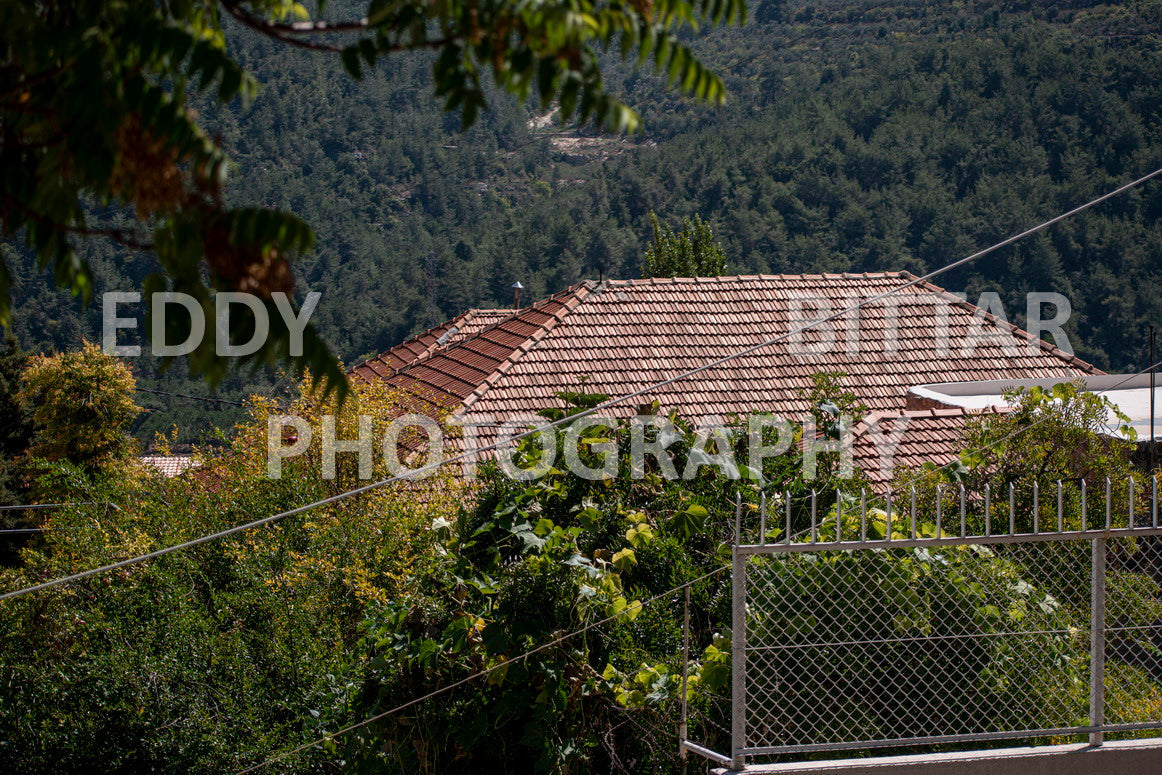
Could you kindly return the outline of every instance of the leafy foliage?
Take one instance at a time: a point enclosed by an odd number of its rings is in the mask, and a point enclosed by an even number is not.
[[[653,231],[653,242],[646,248],[643,269],[643,277],[714,277],[726,274],[726,258],[721,246],[715,239],[711,227],[696,214],[693,219],[684,218],[677,234],[668,227],[662,227],[656,214],[651,212],[650,219]]]
[[[365,62],[374,66],[377,57],[408,49],[433,48],[439,51],[433,69],[436,94],[445,98],[445,110],[460,109],[462,126],[470,127],[487,103],[479,73],[489,67],[497,86],[526,100],[535,92],[543,109],[556,102],[565,121],[577,117],[616,132],[633,131],[639,126],[636,114],[604,89],[598,50],[617,50],[624,60],[637,51],[639,63],[649,58],[668,84],[703,100],[720,103],[726,98],[723,82],[700,63],[678,35],[684,28],[745,21],[746,7],[742,0],[668,0],[659,4],[584,1],[577,3],[532,4],[504,2],[482,4],[454,3],[419,8],[408,4],[373,3],[369,10],[367,29],[375,34],[342,49],[342,59],[349,73],[359,79]],[[439,30],[438,36],[430,35],[429,26]]]
[[[6,700],[0,710],[0,766],[11,772],[91,772],[95,770],[234,771],[261,761],[289,740],[303,742],[350,719],[346,710],[358,692],[361,663],[352,656],[364,607],[389,601],[432,560],[430,521],[454,508],[459,489],[444,477],[399,490],[382,490],[236,537],[0,606],[0,661]],[[251,418],[239,427],[235,443],[226,451],[203,450],[201,468],[171,480],[141,469],[128,476],[82,469],[66,461],[42,462],[37,488],[44,496],[73,505],[44,512],[43,533],[23,546],[16,564],[0,569],[0,588],[8,590],[167,546],[324,497],[356,482],[353,461],[343,454],[334,480],[321,478],[317,442],[309,453],[285,461],[281,480],[266,477],[267,414],[279,410],[259,397],[250,404]],[[359,389],[342,410],[307,393],[286,408],[319,423],[323,414],[336,414],[340,436],[353,435],[355,406],[390,417],[396,398],[384,392]],[[326,754],[317,751],[295,759],[295,771],[315,771]]]
[[[22,376],[27,367],[28,357],[10,331],[6,336],[0,354],[0,504],[9,505],[22,502],[23,485],[20,479],[16,458],[26,451],[32,440],[32,424],[27,409],[18,399]],[[0,523],[7,526],[11,520],[4,518]]]
[[[487,67],[499,89],[525,99],[535,91],[544,107],[557,102],[562,118],[593,122],[618,132],[637,128],[637,115],[605,89],[598,52],[607,48],[651,59],[670,85],[699,99],[719,103],[724,100],[724,83],[698,61],[678,35],[688,26],[726,24],[746,18],[743,0],[668,0],[660,4],[609,2],[369,3],[364,17],[354,22],[284,21],[289,16],[309,16],[302,4],[277,0],[151,3],[134,0],[7,4],[0,14],[0,232],[23,236],[43,267],[51,267],[57,282],[88,301],[95,289],[93,268],[73,247],[76,237],[105,236],[129,249],[155,251],[158,267],[141,285],[150,294],[168,290],[189,293],[208,311],[213,290],[255,293],[273,311],[272,295],[293,290],[292,258],[314,249],[314,234],[303,220],[273,207],[228,207],[224,201],[228,156],[204,128],[192,103],[199,98],[225,105],[254,98],[258,84],[228,52],[222,13],[280,43],[338,53],[349,73],[357,79],[381,57],[408,50],[435,50],[434,91],[468,128],[487,103],[480,72]],[[276,325],[265,343],[241,363],[269,364],[280,360],[324,378],[328,390],[347,391],[339,366],[313,327],[307,326],[302,354],[290,351],[291,332]],[[219,382],[228,364],[207,340],[188,357],[191,372]],[[13,278],[5,260],[0,260],[0,325],[11,325],[9,293]],[[247,342],[251,327],[243,320],[231,323],[230,336]]]
[[[1021,532],[1033,532],[1035,518],[1040,526],[1055,524],[1057,510],[1056,489],[1061,482],[1065,517],[1063,528],[1082,529],[1081,481],[1086,481],[1086,511],[1104,520],[1106,480],[1110,481],[1110,507],[1114,514],[1128,513],[1131,479],[1138,492],[1144,492],[1148,478],[1132,464],[1134,431],[1127,418],[1108,398],[1085,389],[1083,382],[1062,382],[1049,387],[1016,388],[1004,395],[1014,405],[1011,411],[982,414],[968,421],[963,442],[965,450],[958,459],[947,465],[926,464],[921,472],[900,470],[894,481],[899,490],[918,488],[923,508],[933,508],[937,485],[944,486],[942,497],[944,514],[958,509],[957,485],[981,494],[987,486],[992,494],[990,517],[993,524],[1008,527],[1012,511],[1014,527]],[[977,511],[969,522],[973,530],[984,531],[983,515]]]
[[[793,473],[800,453],[765,459],[762,471],[727,470],[704,463],[708,456],[745,441],[747,423],[739,422],[728,440],[708,440],[697,427],[671,414],[674,428],[645,429],[648,441],[664,440],[680,479],[666,478],[662,464],[651,458],[636,472],[630,456],[633,432],[628,423],[613,419],[551,431],[557,448],[599,475],[586,479],[545,458],[540,437],[525,438],[514,453],[513,465],[523,470],[547,468],[547,475],[530,482],[513,481],[495,463],[488,469],[474,506],[455,521],[438,522],[442,563],[401,598],[370,614],[365,623],[368,661],[366,709],[386,709],[449,684],[479,669],[492,669],[486,678],[408,709],[357,733],[359,760],[365,767],[404,771],[456,758],[467,768],[482,771],[527,770],[521,762],[534,762],[536,771],[622,771],[631,760],[638,771],[668,772],[672,762],[670,740],[635,734],[623,714],[636,713],[639,727],[670,726],[665,715],[676,695],[681,628],[673,596],[645,605],[644,600],[691,581],[700,638],[724,622],[729,610],[720,578],[699,578],[723,565],[723,552],[732,536],[735,495],[753,503],[762,486],[807,490]],[[564,417],[605,397],[573,392],[571,410],[546,410],[547,417]],[[748,507],[743,519],[749,530],[757,527],[758,513]],[[584,636],[554,643],[561,634],[588,627]],[[795,522],[802,525],[810,516],[796,507]]]
[[[227,55],[213,8],[194,3],[162,4],[121,1],[7,5],[2,15],[0,110],[4,116],[0,192],[3,233],[23,235],[43,266],[51,266],[57,282],[88,301],[94,290],[92,268],[74,252],[72,236],[107,236],[129,248],[155,250],[162,273],[151,274],[142,285],[148,293],[170,290],[191,293],[209,311],[210,288],[253,292],[266,300],[293,287],[287,257],[313,247],[313,234],[301,220],[277,211],[225,207],[221,199],[228,158],[198,123],[187,94],[213,89],[221,102],[253,96],[258,85]],[[342,375],[314,330],[307,330],[299,369],[310,363],[337,389]],[[213,341],[206,340],[189,358],[193,372],[220,379],[226,365],[215,357]],[[139,224],[92,225],[94,205],[105,210],[118,205],[130,208]],[[288,346],[289,333],[276,328],[271,339],[251,360],[269,363]],[[6,267],[0,271],[0,324],[10,326],[9,291],[11,276]],[[247,332],[240,322],[231,333],[237,337]],[[209,287],[203,275],[205,265],[211,270]]]
[[[1127,416],[1107,397],[1090,391],[1081,382],[1062,382],[1049,387],[1018,388],[1005,394],[1005,400],[1016,406],[1013,412],[983,416],[970,423],[965,440],[969,450],[961,459],[967,468],[991,479],[995,488],[1025,479],[1086,479],[1100,483],[1107,475],[1121,479],[1128,473],[1136,434]],[[1114,437],[1112,433],[1122,433],[1122,438]]]
[[[102,470],[108,472],[123,470],[136,450],[136,443],[127,433],[131,422],[140,410],[133,401],[134,378],[125,364],[103,354],[98,346],[88,343],[80,350],[55,356],[35,356],[22,375],[23,385],[16,399],[30,412],[34,433],[27,455],[49,461],[66,461],[90,471]]]

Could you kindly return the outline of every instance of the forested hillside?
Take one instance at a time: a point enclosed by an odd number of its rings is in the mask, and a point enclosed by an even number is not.
[[[727,107],[715,109],[670,96],[647,74],[614,75],[612,86],[642,111],[645,131],[625,139],[568,131],[500,96],[472,130],[461,135],[431,96],[430,60],[402,56],[356,83],[329,57],[291,49],[236,28],[229,37],[243,63],[265,86],[252,104],[203,110],[237,164],[228,193],[238,202],[283,207],[306,219],[318,233],[318,249],[298,264],[299,291],[323,291],[316,321],[336,352],[350,363],[471,306],[503,306],[516,279],[536,298],[586,277],[637,277],[653,209],[666,221],[700,213],[723,241],[730,272],[922,271],[958,258],[1162,165],[1162,2],[1060,3],[763,2],[753,6],[747,26],[708,33],[693,43],[700,56],[725,77],[730,91]],[[1073,301],[1069,331],[1080,355],[1107,369],[1136,369],[1144,365],[1145,322],[1161,319],[1162,191],[1155,182],[944,279],[951,290],[997,290],[1018,323],[1027,291],[1058,291]],[[19,336],[30,349],[76,348],[82,336],[99,338],[99,304],[82,311],[27,259],[18,265],[14,318]],[[146,395],[140,403],[155,409],[136,430],[143,436],[179,421],[189,439],[232,416],[217,406]],[[98,271],[98,291],[133,289],[151,269],[151,258],[93,242],[84,248]],[[272,376],[242,374],[231,379],[220,394],[236,398],[247,388],[273,389]],[[207,392],[175,372],[153,382],[142,363],[143,384],[184,392]]]

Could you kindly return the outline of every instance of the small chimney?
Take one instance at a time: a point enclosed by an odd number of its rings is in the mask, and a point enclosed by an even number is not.
[[[514,293],[514,309],[519,309],[520,307],[521,292],[524,287],[518,280],[511,287]]]

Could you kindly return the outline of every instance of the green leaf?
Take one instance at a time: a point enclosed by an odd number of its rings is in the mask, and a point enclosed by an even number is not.
[[[668,531],[686,540],[703,530],[708,512],[703,506],[692,504],[684,510],[676,514],[666,525]]]
[[[509,529],[512,534],[521,540],[526,550],[538,550],[543,548],[548,540],[537,535],[532,526],[527,522],[521,522]]]
[[[625,548],[613,554],[612,562],[619,571],[628,571],[637,562],[634,550],[630,548]]]
[[[648,523],[642,522],[628,529],[625,534],[626,540],[635,548],[642,548],[649,544],[654,538],[653,532],[651,527]]]
[[[591,506],[583,509],[577,514],[578,521],[585,530],[596,530],[600,524],[601,512]]]

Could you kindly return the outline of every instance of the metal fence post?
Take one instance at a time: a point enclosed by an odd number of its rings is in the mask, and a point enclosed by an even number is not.
[[[1080,481],[1080,528],[1065,521],[1064,481],[1057,480],[1057,529],[1042,529],[1040,488],[1029,487],[1036,509],[1027,534],[1015,533],[1015,488],[1009,487],[1009,530],[1003,529],[1004,496],[986,485],[971,500],[973,510],[985,506],[983,521],[969,534],[966,518],[969,499],[960,485],[960,535],[945,535],[941,489],[936,488],[936,535],[919,535],[922,510],[918,501],[899,537],[867,534],[867,490],[861,488],[859,540],[845,522],[843,495],[836,495],[836,539],[821,538],[828,519],[817,511],[818,499],[807,492],[793,505],[804,522],[810,511],[812,526],[800,525],[799,540],[791,540],[791,493],[783,492],[785,514],[773,516],[775,526],[785,519],[786,531],[779,541],[765,541],[769,501],[759,496],[759,511],[743,526],[742,497],[736,497],[730,568],[731,685],[706,722],[719,731],[714,751],[688,738],[710,728],[699,722],[698,703],[688,704],[693,636],[692,585],[682,588],[681,695],[679,706],[683,775],[694,753],[737,775],[753,774],[765,757],[835,750],[970,743],[1044,737],[1081,739],[1084,734],[1093,749],[1104,746],[1104,733],[1162,729],[1162,718],[1149,707],[1123,714],[1110,693],[1110,712],[1106,712],[1107,639],[1117,617],[1107,613],[1117,601],[1109,598],[1110,541],[1147,534],[1162,539],[1162,527],[1154,527],[1155,486],[1133,486],[1133,504],[1121,507],[1138,511],[1137,500],[1150,499],[1150,515],[1138,527],[1136,513],[1125,526],[1115,522],[1112,481],[1107,483],[1105,528],[1101,521],[1101,493],[1096,517],[1089,519],[1086,481]],[[810,663],[813,648],[834,649],[832,659],[858,670],[860,660],[848,659],[846,649],[873,648],[875,657],[908,651],[916,641],[943,641],[948,635],[944,629],[919,637],[874,637],[880,626],[868,633],[869,613],[863,608],[837,608],[836,631],[858,630],[851,638],[797,639],[767,625],[767,619],[814,587],[816,579],[800,579],[783,568],[776,581],[765,576],[783,563],[794,566],[836,550],[879,552],[894,545],[915,548],[977,545],[1068,547],[1069,551],[1037,553],[1032,559],[1055,559],[1054,572],[1065,573],[1075,583],[1084,577],[1084,544],[1091,548],[1091,609],[1086,618],[1083,601],[1070,623],[1090,630],[1088,674],[1087,718],[1053,712],[1026,715],[1022,703],[1010,709],[996,706],[992,698],[965,706],[963,718],[982,718],[966,732],[960,717],[898,713],[895,707],[913,708],[915,692],[906,681],[896,681],[878,696],[885,713],[873,736],[848,723],[861,698],[843,696],[846,685],[836,681],[803,682],[807,693],[781,683]],[[829,574],[819,580],[826,595],[815,605],[827,605],[832,596],[877,589],[837,568],[819,567]],[[1029,638],[1032,645],[1061,631],[1018,627],[1005,635]],[[1016,670],[1040,670],[1039,649],[1014,655]],[[804,710],[813,717],[812,726],[793,723]],[[757,525],[761,534],[757,543],[742,534]],[[999,526],[991,520],[991,504],[997,500]],[[754,591],[748,586],[751,565],[756,573]],[[1123,564],[1118,553],[1111,559],[1118,573]],[[885,505],[894,493],[873,496]],[[755,626],[753,647],[749,625],[753,611]],[[894,507],[884,521],[894,528]],[[757,655],[754,667],[748,664],[751,650]],[[978,638],[953,632],[950,637]]]
[[[740,537],[739,508],[736,512],[735,539],[732,549],[732,635],[731,748],[732,769],[740,771],[745,769],[745,758],[742,752],[746,745],[746,616],[745,589],[746,557],[739,551]]]
[[[681,696],[681,718],[679,730],[679,753],[682,764],[683,773],[686,773],[688,756],[685,744],[689,736],[688,729],[688,677],[690,626],[690,585],[686,584],[683,589],[684,597],[683,631]]]
[[[1090,726],[1097,727],[1104,725],[1104,671],[1105,665],[1106,539],[1102,537],[1092,539],[1091,587],[1091,606],[1090,683]],[[1091,746],[1101,746],[1104,740],[1104,733],[1100,731],[1090,732],[1089,741]]]

